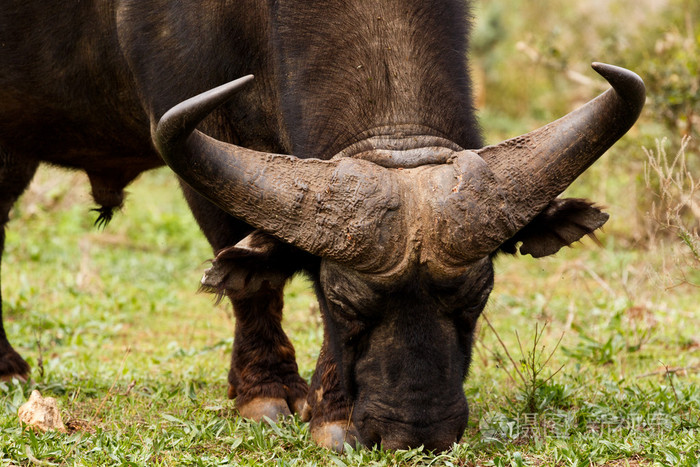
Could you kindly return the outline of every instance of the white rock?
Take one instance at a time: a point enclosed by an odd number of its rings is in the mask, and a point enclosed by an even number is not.
[[[31,392],[29,400],[18,409],[18,414],[20,421],[30,426],[38,429],[42,431],[54,430],[62,432],[66,432],[56,400],[52,397],[43,398],[37,389]]]

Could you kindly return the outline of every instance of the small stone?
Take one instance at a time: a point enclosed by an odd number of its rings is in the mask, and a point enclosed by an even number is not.
[[[31,427],[45,432],[49,430],[54,430],[65,433],[67,431],[63,423],[55,398],[51,397],[43,398],[37,389],[31,392],[29,400],[18,409],[19,420]]]

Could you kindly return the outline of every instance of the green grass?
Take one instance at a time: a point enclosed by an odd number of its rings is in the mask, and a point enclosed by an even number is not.
[[[312,444],[307,426],[296,418],[271,425],[243,421],[224,394],[234,325],[230,305],[196,292],[211,251],[192,218],[174,180],[166,169],[148,173],[131,185],[125,208],[102,233],[94,228],[89,186],[83,176],[44,167],[13,212],[2,269],[3,303],[6,329],[12,343],[33,367],[29,384],[0,383],[0,465],[509,465],[700,465],[700,265],[689,246],[695,243],[661,230],[647,214],[655,198],[644,182],[645,153],[640,146],[654,147],[654,137],[667,136],[672,147],[680,142],[680,130],[647,110],[638,126],[571,187],[569,195],[588,197],[606,206],[612,218],[600,236],[601,247],[588,240],[547,259],[501,256],[496,260],[496,285],[487,309],[478,329],[471,374],[464,384],[472,415],[462,442],[446,453],[435,455],[420,450],[386,452],[376,448],[333,454]],[[656,0],[648,0],[631,15],[615,10],[636,3],[629,0],[597,2],[629,20],[621,28],[585,5],[555,0],[537,5],[515,0],[506,8],[479,1],[472,62],[484,84],[478,90],[489,143],[533,128],[596,94],[597,90],[560,77],[569,68],[596,79],[586,68],[591,60],[639,59],[637,66],[652,70],[664,56],[652,57],[646,47],[665,36],[658,30],[683,33],[685,21],[666,23],[669,13],[641,13]],[[295,346],[302,376],[310,379],[321,344],[322,325],[309,283],[299,276],[286,289],[285,327]],[[34,389],[57,398],[69,432],[40,434],[21,427],[16,411]],[[697,140],[688,147],[688,169],[694,174],[700,166]],[[520,40],[541,54],[542,62],[534,62],[516,46]],[[647,109],[660,109],[665,96],[656,93]],[[685,230],[693,236],[698,219]],[[675,8],[685,0],[667,0]],[[640,43],[634,37],[651,30]]]
[[[406,465],[552,465],[627,464],[696,465],[700,456],[700,389],[697,384],[700,367],[697,308],[700,290],[685,284],[666,290],[654,270],[663,260],[654,253],[620,247],[612,236],[602,235],[602,249],[589,241],[545,260],[503,257],[497,260],[497,284],[486,313],[494,331],[481,321],[471,374],[464,386],[471,408],[471,422],[463,441],[450,452],[435,456],[418,450],[396,452],[362,449],[337,456],[312,444],[307,425],[296,419],[270,426],[243,421],[224,395],[233,327],[229,304],[214,306],[211,296],[195,293],[210,250],[193,221],[172,177],[165,169],[145,175],[133,185],[125,209],[103,233],[93,229],[86,183],[80,178],[54,169],[43,170],[16,210],[9,228],[3,275],[6,327],[13,343],[33,367],[32,382],[26,385],[0,384],[0,458],[4,464],[27,464],[32,459],[60,465],[212,465],[274,463],[281,465]],[[296,347],[302,375],[309,378],[322,341],[321,323],[310,288],[304,278],[296,278],[287,290],[286,326]],[[70,434],[38,434],[22,428],[15,414],[33,388],[58,398]],[[541,369],[538,381],[530,387],[519,379],[516,370],[526,373],[530,362]],[[531,352],[537,325],[541,333],[533,360]],[[502,339],[513,361],[509,360],[495,333]]]

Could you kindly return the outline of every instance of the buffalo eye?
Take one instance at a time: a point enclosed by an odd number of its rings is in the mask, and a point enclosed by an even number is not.
[[[361,316],[357,311],[343,296],[331,291],[327,291],[326,296],[329,303],[333,305],[331,310],[333,314],[338,315],[346,321],[355,321],[361,319]]]
[[[454,317],[477,318],[485,306],[493,286],[493,267],[486,267],[473,270],[458,278],[434,284],[432,294],[443,313]]]
[[[334,264],[322,264],[321,278],[322,288],[332,313],[347,321],[358,321],[369,322],[375,320],[381,312],[381,294],[376,291],[361,274]]]

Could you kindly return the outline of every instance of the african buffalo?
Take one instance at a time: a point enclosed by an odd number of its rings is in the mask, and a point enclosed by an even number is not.
[[[536,257],[552,254],[600,227],[609,217],[587,200],[556,198],[636,121],[644,101],[644,83],[632,72],[605,64],[593,65],[614,87],[580,109],[534,132],[484,148],[473,108],[467,62],[468,5],[462,0],[266,0],[86,0],[75,2],[40,0],[6,0],[0,11],[0,216],[4,227],[11,207],[26,187],[41,161],[86,171],[104,223],[123,202],[123,188],[142,172],[167,163],[178,175],[191,210],[217,255],[202,285],[233,301],[236,325],[228,388],[242,416],[254,419],[298,412],[311,423],[312,438],[323,445],[340,449],[344,440],[401,448],[420,445],[440,451],[461,438],[469,410],[461,385],[469,368],[474,327],[493,285],[492,259],[499,251],[529,253]],[[299,376],[293,347],[280,326],[284,283],[301,269],[313,279],[324,323],[324,342],[310,386]],[[29,366],[12,348],[0,326],[0,377],[29,376]]]

